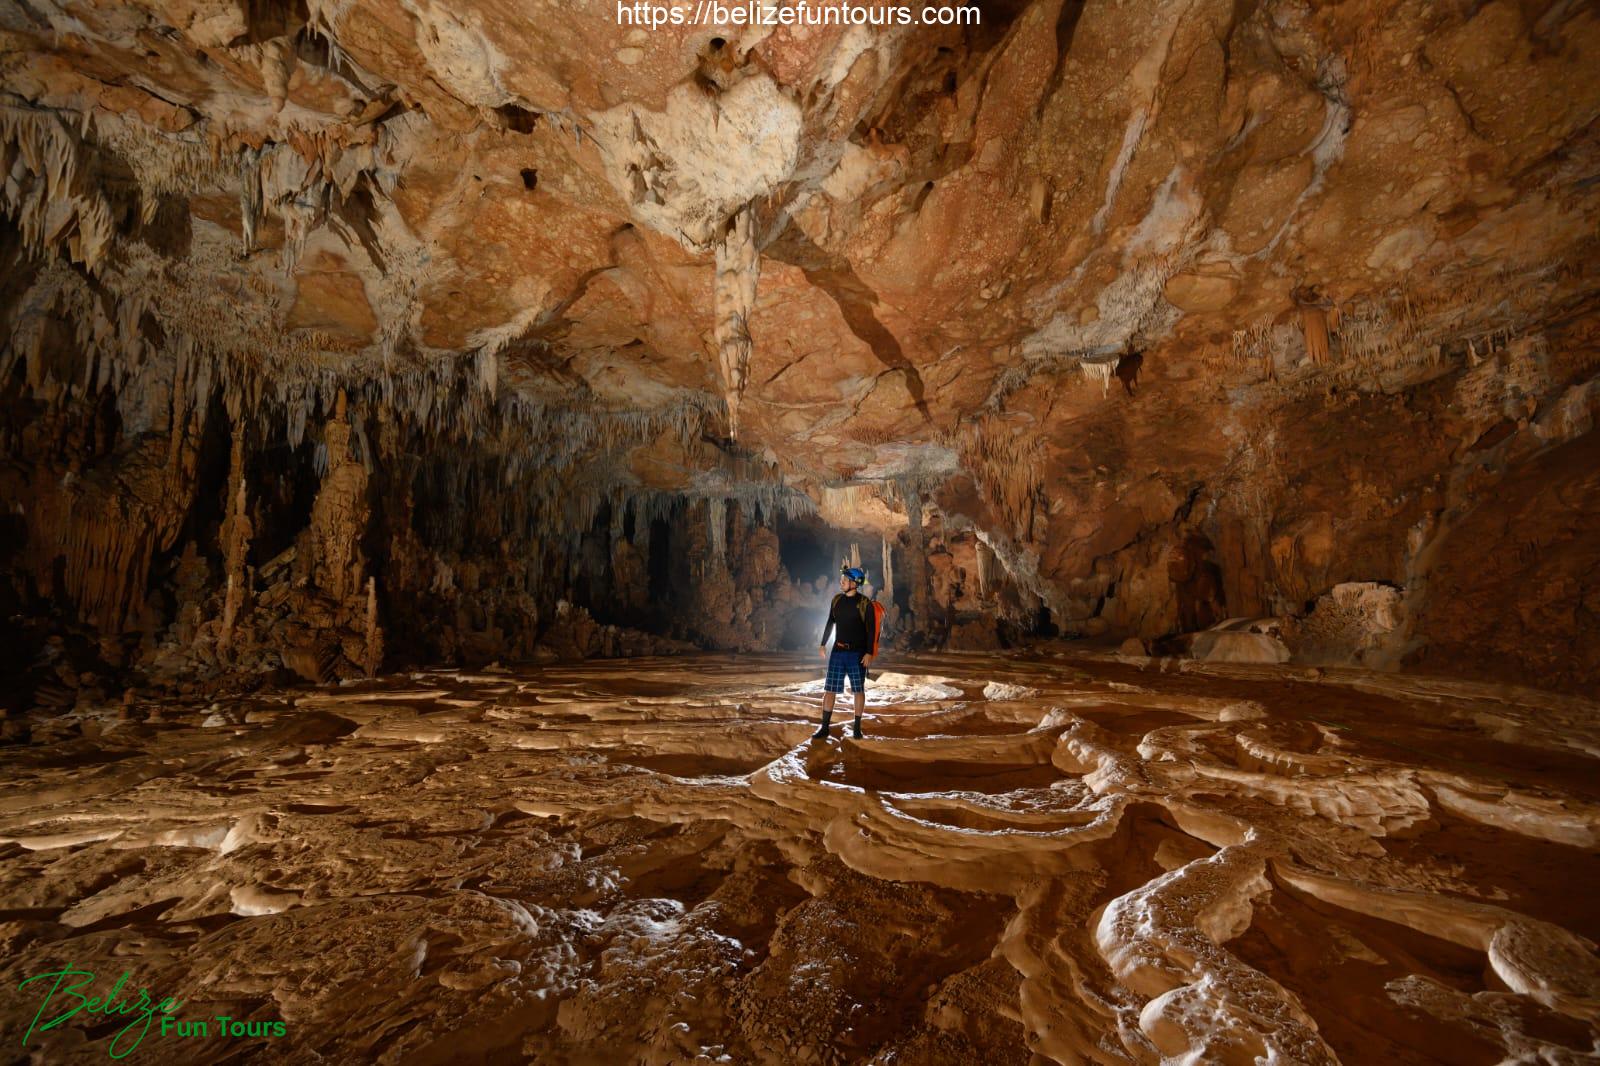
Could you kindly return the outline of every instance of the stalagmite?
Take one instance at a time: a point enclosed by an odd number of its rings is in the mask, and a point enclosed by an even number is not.
[[[357,589],[359,583],[357,546],[367,514],[364,498],[367,478],[364,466],[353,458],[350,448],[351,431],[345,395],[341,390],[331,417],[323,429],[328,462],[322,486],[313,505],[309,532],[311,543],[306,558],[314,585],[336,601],[343,601]]]
[[[366,677],[371,678],[376,676],[381,665],[383,654],[382,636],[379,623],[376,577],[369,576],[367,581],[366,608],[366,617],[364,631],[364,672]]]

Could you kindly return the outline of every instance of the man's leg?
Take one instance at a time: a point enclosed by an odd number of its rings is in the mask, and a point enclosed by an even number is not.
[[[865,703],[865,667],[860,656],[856,656],[854,668],[850,678],[855,707],[855,717],[853,725],[853,735],[857,740],[862,738],[861,721]]]
[[[833,691],[825,691],[823,701],[823,710],[821,724],[813,739],[822,739],[827,737],[831,713],[835,703],[836,695]]]
[[[829,655],[825,684],[822,720],[820,727],[813,736],[812,740],[823,740],[827,739],[831,713],[835,703],[837,694],[842,690],[844,679],[843,654],[837,651]]]

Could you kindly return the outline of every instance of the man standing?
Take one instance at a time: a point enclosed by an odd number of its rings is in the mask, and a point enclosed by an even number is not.
[[[827,739],[831,714],[837,695],[842,692],[844,679],[850,677],[855,706],[853,737],[862,738],[861,721],[865,703],[864,683],[866,666],[877,651],[879,606],[858,592],[867,575],[863,569],[846,564],[840,571],[840,593],[833,598],[818,654],[827,660],[822,722],[813,740]],[[831,631],[835,640],[831,654],[826,646]]]

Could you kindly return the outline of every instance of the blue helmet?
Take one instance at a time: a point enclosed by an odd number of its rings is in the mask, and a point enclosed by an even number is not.
[[[866,578],[866,573],[864,569],[846,564],[840,568],[840,572],[841,576],[846,577],[858,584],[864,583]]]

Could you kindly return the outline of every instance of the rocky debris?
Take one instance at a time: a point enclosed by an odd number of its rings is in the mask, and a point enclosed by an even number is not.
[[[612,658],[679,654],[697,650],[694,644],[656,636],[637,630],[596,623],[585,608],[575,608],[564,600],[557,603],[555,620],[543,633],[539,644],[535,645],[532,657],[537,661],[586,659],[593,657]]]

